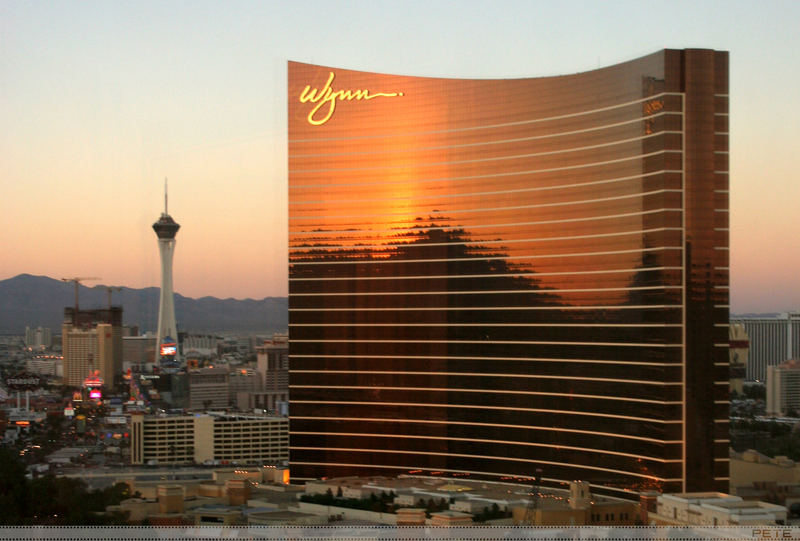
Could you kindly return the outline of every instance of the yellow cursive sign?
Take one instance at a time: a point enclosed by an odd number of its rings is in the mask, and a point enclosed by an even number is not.
[[[316,104],[309,113],[307,118],[309,123],[317,126],[325,123],[333,116],[337,101],[348,100],[346,101],[359,100],[368,100],[380,97],[399,97],[403,96],[403,92],[387,93],[377,93],[371,94],[369,90],[333,90],[332,85],[335,75],[331,71],[328,78],[322,89],[312,89],[310,85],[307,85],[300,95],[298,100],[302,103],[306,103],[310,102]],[[324,114],[321,118],[316,118],[317,114],[321,109]],[[327,105],[327,109],[322,108]]]

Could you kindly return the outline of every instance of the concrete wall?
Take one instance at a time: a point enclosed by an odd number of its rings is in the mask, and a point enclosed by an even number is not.
[[[204,461],[214,459],[214,419],[210,416],[200,416],[195,418],[194,423],[194,453],[195,457],[194,459],[196,463],[203,463]]]
[[[364,520],[377,523],[391,525],[396,525],[397,515],[389,513],[381,513],[369,511],[353,509],[302,502],[298,502],[298,507],[289,509],[305,513],[310,513],[323,516],[337,516],[341,515],[343,519],[352,520]]]
[[[771,459],[754,452],[747,451],[736,457],[731,457],[730,464],[730,484],[732,491],[737,487],[745,487],[757,482],[800,483],[800,467],[792,461],[781,457]]]

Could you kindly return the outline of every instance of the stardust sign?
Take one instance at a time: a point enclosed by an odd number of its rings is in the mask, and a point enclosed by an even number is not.
[[[31,390],[40,387],[41,383],[41,379],[38,375],[26,373],[20,373],[6,379],[6,386],[10,389],[18,391],[25,390]]]

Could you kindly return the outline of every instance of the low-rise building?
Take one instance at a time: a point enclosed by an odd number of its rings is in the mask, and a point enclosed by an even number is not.
[[[740,453],[731,452],[730,459],[730,488],[736,493],[740,487],[748,487],[758,483],[771,482],[787,484],[800,484],[800,466],[792,460],[784,456],[780,456],[772,458],[754,450],[748,450]]]
[[[448,526],[452,527],[461,526],[472,526],[472,514],[449,510],[448,511],[444,511],[432,513],[431,518],[431,526]]]
[[[577,526],[590,525],[596,526],[621,525],[635,525],[640,515],[639,503],[609,497],[593,496],[590,491],[589,483],[581,481],[570,482],[570,490],[568,496],[564,497],[557,493],[544,495],[538,493],[536,502],[530,503],[524,507],[516,506],[513,510],[514,523],[522,525],[550,526],[563,525]]]
[[[262,415],[165,415],[161,416],[133,414],[131,424],[131,464],[151,464],[204,463],[278,464],[288,461],[288,418]]]
[[[236,397],[236,406],[241,411],[252,411],[258,409],[276,413],[280,415],[288,415],[288,389],[281,391],[251,391],[237,392]]]
[[[240,508],[223,505],[208,505],[190,510],[188,514],[193,517],[195,525],[224,525],[224,526],[245,524],[244,516]]]
[[[745,501],[741,497],[715,492],[666,494],[658,496],[657,513],[648,513],[648,523],[655,525],[737,526],[785,524],[787,514],[786,507],[764,502]]]
[[[394,510],[387,513],[377,513],[368,519],[384,523],[404,525],[434,524],[447,525],[462,525],[481,520],[496,524],[543,525],[629,525],[641,523],[639,504],[635,502],[591,494],[587,482],[571,482],[570,490],[543,488],[538,491],[535,502],[531,500],[530,486],[515,484],[474,480],[425,477],[406,475],[395,478],[377,477],[346,477],[306,482],[305,493],[311,495],[330,495],[334,500],[322,500],[320,504],[300,503],[302,511],[314,512],[318,509],[330,515],[356,518],[359,512],[335,506],[337,498],[390,499]]]

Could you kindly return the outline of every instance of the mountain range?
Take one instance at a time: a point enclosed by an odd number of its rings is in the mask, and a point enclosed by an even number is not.
[[[247,299],[243,300],[206,297],[196,299],[174,294],[176,317],[179,330],[193,332],[235,332],[268,333],[287,330],[288,326],[288,301],[286,297],[269,297],[259,300]],[[0,281],[0,334],[23,334],[26,327],[49,327],[55,335],[60,333],[65,307],[75,306],[75,289],[73,284],[43,276],[21,274],[12,278]],[[123,287],[119,290],[115,286],[111,292],[112,305],[123,307],[123,325],[139,325],[140,332],[156,330],[160,290],[156,287],[138,289]],[[79,285],[79,308],[98,308],[107,307],[109,303],[109,289],[103,285],[91,287]]]

